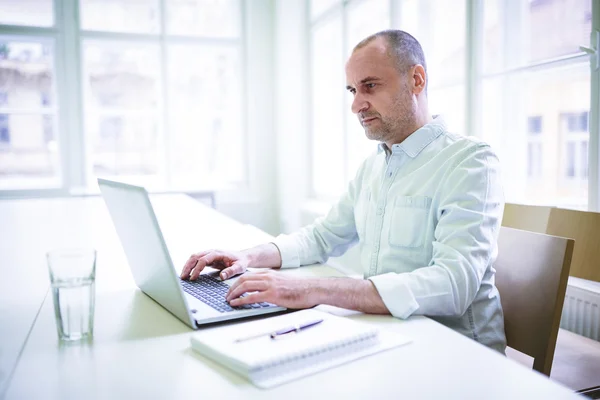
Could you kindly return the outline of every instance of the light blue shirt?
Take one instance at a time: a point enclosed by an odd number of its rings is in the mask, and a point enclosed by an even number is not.
[[[325,217],[291,235],[280,235],[274,241],[281,253],[283,269],[327,261],[328,257],[341,255],[351,246],[358,243],[364,276],[372,281],[386,306],[393,316],[404,319],[412,315],[425,315],[487,346],[504,353],[506,345],[503,315],[498,291],[494,284],[495,272],[493,266],[497,253],[497,239],[502,218],[504,202],[497,157],[488,145],[476,139],[449,133],[440,116],[412,134],[400,144],[393,145],[389,155],[383,146],[363,162],[347,191]]]

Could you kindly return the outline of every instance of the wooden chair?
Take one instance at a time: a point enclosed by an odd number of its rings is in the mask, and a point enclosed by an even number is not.
[[[598,246],[598,238],[600,238],[600,213],[565,209],[542,206],[523,205],[507,203],[504,210],[503,226],[535,232],[564,237],[572,238],[576,242],[569,276],[600,282],[600,246]]]
[[[559,236],[573,238],[575,243],[569,276],[600,282],[600,247],[597,242],[600,237],[600,213],[564,209],[541,206],[532,206],[506,203],[502,225],[510,227]],[[600,342],[585,337],[565,330],[559,329],[551,378],[575,390],[581,391],[592,386],[600,385]]]
[[[507,345],[534,358],[533,369],[549,376],[551,369],[574,245],[574,240],[504,227],[501,227],[498,242],[498,257],[495,264],[496,274],[496,285],[500,293],[504,314]]]

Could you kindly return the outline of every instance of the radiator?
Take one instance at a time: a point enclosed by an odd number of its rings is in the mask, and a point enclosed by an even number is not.
[[[570,331],[600,342],[600,282],[595,282],[572,277],[569,277],[569,282],[567,287],[563,309],[560,323],[560,327]]]

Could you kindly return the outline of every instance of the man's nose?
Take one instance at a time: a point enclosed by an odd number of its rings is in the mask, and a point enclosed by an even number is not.
[[[353,100],[351,109],[353,113],[357,114],[357,113],[366,111],[369,107],[369,103],[359,94],[356,94]]]

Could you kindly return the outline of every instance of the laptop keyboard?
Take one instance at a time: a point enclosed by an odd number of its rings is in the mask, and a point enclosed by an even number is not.
[[[258,303],[254,303],[236,307],[232,307],[225,299],[230,287],[215,276],[211,274],[201,274],[196,281],[180,280],[182,289],[187,293],[220,312],[230,312],[236,310],[242,310],[275,307],[275,305],[267,302]],[[248,294],[243,294],[242,297],[246,296]]]

